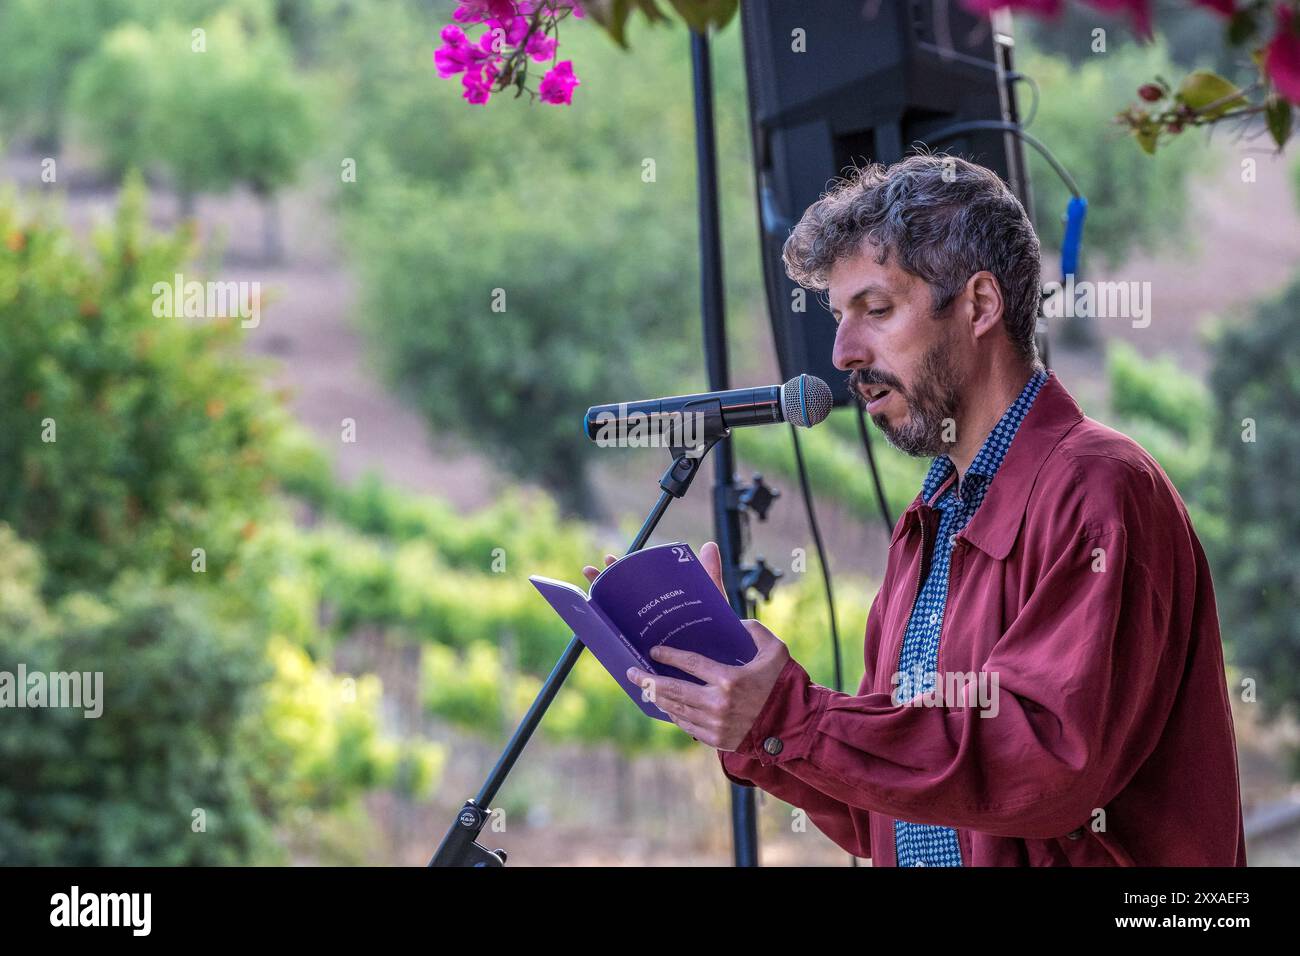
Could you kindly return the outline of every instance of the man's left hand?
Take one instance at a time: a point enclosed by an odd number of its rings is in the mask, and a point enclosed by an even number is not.
[[[703,686],[677,679],[649,674],[635,667],[628,669],[627,677],[643,689],[643,695],[695,739],[723,751],[735,751],[753,725],[790,656],[786,645],[764,625],[755,620],[743,620],[744,625],[757,646],[757,655],[744,666],[724,665],[697,653],[664,646],[653,647],[649,655],[656,661],[673,666],[706,682]]]

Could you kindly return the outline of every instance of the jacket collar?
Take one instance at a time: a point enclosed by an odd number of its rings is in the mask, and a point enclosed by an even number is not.
[[[1029,497],[1043,463],[1065,434],[1084,417],[1080,406],[1060,382],[1055,372],[1049,370],[1047,379],[1021,424],[982,502],[966,527],[959,535],[996,560],[1002,560],[1008,555],[1018,535]],[[933,511],[919,492],[894,529],[890,547],[914,524],[922,519],[922,511]],[[956,479],[954,473],[945,485]]]

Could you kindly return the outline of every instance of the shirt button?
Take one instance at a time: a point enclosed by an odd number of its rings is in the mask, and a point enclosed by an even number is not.
[[[954,533],[950,535],[948,540],[950,547],[955,547],[957,540],[957,534]]]
[[[779,754],[783,749],[783,743],[778,737],[769,737],[763,743],[763,750],[770,755],[775,756]]]
[[[1083,837],[1085,832],[1083,827],[1080,827],[1075,830],[1067,834],[1067,838],[1073,841],[1077,841]]]
[[[935,625],[938,621],[938,616],[937,612],[932,612],[929,617],[929,625]]]

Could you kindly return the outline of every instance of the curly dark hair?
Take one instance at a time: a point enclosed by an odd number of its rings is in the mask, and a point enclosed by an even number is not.
[[[792,281],[815,291],[827,290],[830,270],[841,258],[861,252],[866,241],[880,249],[877,261],[883,265],[892,255],[901,269],[924,280],[930,286],[935,312],[946,307],[975,272],[988,271],[995,276],[1005,298],[1003,324],[1018,353],[1032,365],[1039,361],[1034,337],[1040,302],[1040,243],[1021,203],[996,173],[958,157],[939,153],[912,155],[889,167],[872,163],[834,181],[832,188],[808,208],[783,245],[783,262]]]

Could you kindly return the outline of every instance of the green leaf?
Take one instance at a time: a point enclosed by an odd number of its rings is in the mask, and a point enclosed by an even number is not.
[[[1253,37],[1257,28],[1254,13],[1246,8],[1235,12],[1229,21],[1227,32],[1228,41],[1232,45],[1237,46],[1241,45]]]
[[[1265,114],[1268,130],[1280,150],[1284,147],[1292,132],[1293,114],[1291,103],[1273,94],[1268,100],[1265,107]]]
[[[607,32],[617,45],[626,50],[628,46],[625,33],[627,20],[631,12],[631,0],[594,0],[583,5],[588,16]]]
[[[704,32],[710,24],[716,29],[724,28],[738,10],[738,0],[668,0],[676,11],[696,32]]]
[[[1247,101],[1240,88],[1220,75],[1208,70],[1197,70],[1187,76],[1179,87],[1176,98],[1205,118],[1214,119],[1232,110],[1247,105]]]
[[[658,7],[656,0],[633,0],[637,8],[640,9],[645,16],[651,23],[664,22],[669,20],[668,16]]]
[[[1137,127],[1133,130],[1133,134],[1139,145],[1148,155],[1155,155],[1159,132],[1159,127],[1153,125]]]

